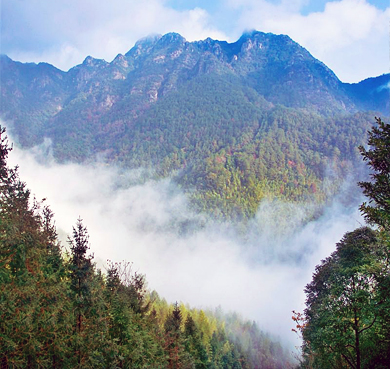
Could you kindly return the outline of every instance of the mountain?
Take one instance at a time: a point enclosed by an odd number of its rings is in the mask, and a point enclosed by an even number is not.
[[[354,100],[357,106],[362,110],[376,110],[387,116],[390,114],[390,86],[389,75],[388,74],[373,78],[368,78],[356,84],[346,84],[345,87],[346,90]]]
[[[155,35],[140,40],[125,55],[119,54],[111,63],[88,56],[82,64],[64,72],[46,63],[26,64],[15,62],[6,56],[1,56],[1,92],[0,117],[11,124],[21,145],[28,148],[39,143],[46,137],[52,138],[54,155],[60,161],[90,161],[98,154],[107,160],[128,167],[154,167],[158,176],[176,175],[176,180],[192,193],[193,202],[201,211],[210,211],[219,216],[253,216],[261,199],[265,197],[281,197],[293,201],[323,201],[331,194],[336,192],[341,180],[360,159],[357,148],[365,139],[365,133],[372,123],[375,114],[389,115],[389,74],[369,79],[356,84],[343,84],[331,70],[287,36],[254,32],[247,33],[234,43],[209,39],[190,43],[178,34]],[[333,177],[328,181],[330,166]]]

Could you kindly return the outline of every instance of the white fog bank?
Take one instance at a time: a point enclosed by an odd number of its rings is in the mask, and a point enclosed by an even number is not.
[[[149,288],[154,289],[170,302],[181,301],[195,307],[216,307],[220,304],[225,311],[234,310],[240,313],[246,318],[257,321],[260,327],[273,333],[292,344],[297,339],[291,331],[294,325],[291,319],[291,310],[304,310],[304,287],[311,279],[315,266],[332,252],[344,233],[360,226],[363,222],[358,210],[359,198],[354,209],[345,209],[336,201],[325,210],[320,218],[305,225],[300,223],[304,216],[304,209],[281,203],[262,203],[246,235],[239,235],[232,225],[207,222],[202,216],[191,211],[186,197],[170,179],[158,181],[151,180],[136,185],[139,171],[120,172],[115,168],[105,165],[87,166],[72,164],[60,165],[51,160],[49,155],[41,156],[39,147],[28,152],[15,148],[10,154],[9,165],[18,164],[21,178],[38,200],[46,198],[46,202],[54,212],[57,229],[63,245],[80,215],[90,235],[91,249],[99,266],[103,267],[108,259],[115,261],[125,260],[133,262],[133,268],[146,276]],[[290,215],[288,221],[280,222],[287,208]],[[290,226],[293,232],[285,231]]]

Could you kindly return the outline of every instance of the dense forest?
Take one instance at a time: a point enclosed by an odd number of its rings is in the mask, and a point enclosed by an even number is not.
[[[244,232],[263,203],[275,204],[279,201],[308,208],[303,223],[320,218],[321,213],[340,191],[345,181],[358,184],[368,199],[360,208],[369,226],[347,233],[337,244],[334,252],[317,265],[312,281],[306,286],[306,310],[293,313],[296,331],[303,343],[298,365],[276,339],[261,331],[256,323],[247,321],[236,313],[193,308],[181,302],[169,303],[155,291],[148,290],[145,276],[132,270],[131,263],[109,261],[106,270],[99,270],[91,254],[87,228],[79,217],[66,244],[59,243],[53,213],[43,200],[37,202],[19,176],[18,169],[6,165],[10,147],[3,127],[0,131],[0,367],[5,368],[287,368],[296,364],[302,368],[387,368],[390,361],[390,256],[389,252],[390,238],[390,125],[372,117],[378,113],[389,116],[389,74],[351,84],[342,83],[331,70],[287,36],[252,31],[233,43],[211,40],[188,42],[177,33],[141,39],[125,56],[120,54],[110,63],[90,57],[65,73],[48,64],[19,63],[1,55],[0,115],[21,147],[28,150],[45,142],[56,163],[101,163],[124,171],[140,168],[138,182],[168,178],[184,191],[194,211],[207,223],[211,218],[219,226],[226,221]],[[360,189],[353,187],[338,200],[342,206],[355,204]],[[285,214],[280,214],[278,228],[283,228]]]
[[[236,42],[230,43],[209,39],[190,43],[178,34],[157,35],[140,40],[124,55],[119,54],[111,63],[88,56],[83,63],[63,72],[48,64],[18,63],[5,56],[0,57],[2,73],[0,115],[22,147],[29,148],[41,144],[44,138],[50,138],[54,157],[59,162],[92,162],[98,160],[125,168],[146,168],[158,178],[172,177],[191,199],[194,209],[218,219],[243,222],[254,217],[262,200],[282,199],[290,202],[318,204],[319,209],[336,195],[345,177],[358,175],[360,159],[357,147],[365,142],[365,135],[373,121],[374,111],[389,115],[389,74],[351,84],[342,83],[333,72],[288,36],[254,31],[246,33]]]
[[[301,368],[350,368],[354,369],[371,368],[388,368],[390,360],[390,211],[390,125],[377,118],[377,123],[369,133],[368,143],[370,148],[360,147],[360,152],[372,171],[371,181],[358,182],[368,199],[360,208],[368,224],[375,228],[362,227],[345,234],[341,241],[337,243],[335,251],[317,266],[312,280],[306,287],[306,308],[304,313],[294,312],[293,319],[297,324],[296,331],[303,339]]]
[[[225,314],[220,307],[215,310],[195,309],[181,303],[170,304],[155,291],[148,291],[144,275],[132,271],[130,262],[108,262],[107,270],[102,272],[95,265],[93,255],[89,254],[89,234],[81,219],[78,219],[66,248],[59,243],[54,223],[54,215],[48,206],[32,197],[24,182],[19,177],[17,168],[7,167],[7,158],[11,149],[2,127],[0,146],[0,360],[1,368],[223,368],[285,368],[291,364],[290,355],[279,343],[260,330],[255,322],[246,321],[236,314]]]
[[[390,235],[390,161],[390,125],[378,118],[376,124],[368,134],[368,148],[361,146],[359,151],[371,171],[371,180],[358,183],[369,200],[361,205],[360,209],[371,228],[365,226],[348,233],[337,243],[335,251],[317,266],[312,280],[306,287],[306,308],[303,313],[293,311],[294,330],[303,341],[298,364],[294,363],[289,353],[274,339],[260,330],[256,323],[247,321],[235,313],[226,314],[220,307],[213,310],[192,308],[184,303],[169,303],[156,292],[148,290],[144,275],[132,271],[132,264],[128,262],[108,262],[106,271],[98,270],[89,251],[89,234],[81,219],[76,222],[66,248],[59,243],[54,223],[54,215],[48,206],[32,197],[24,182],[19,177],[18,168],[7,167],[7,158],[11,148],[8,143],[4,127],[0,131],[0,258],[0,362],[2,368],[276,368],[294,367],[318,369],[335,368],[387,368],[390,361]]]

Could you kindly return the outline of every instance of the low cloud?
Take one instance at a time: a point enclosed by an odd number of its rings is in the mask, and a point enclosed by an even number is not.
[[[303,220],[312,209],[279,202],[262,203],[257,214],[244,234],[232,225],[213,222],[191,210],[186,195],[169,179],[140,181],[143,171],[122,171],[114,167],[101,164],[86,166],[73,164],[59,165],[50,159],[50,144],[47,140],[45,145],[28,152],[15,148],[10,155],[10,164],[19,164],[21,177],[38,199],[44,198],[55,213],[56,225],[61,237],[64,241],[80,215],[90,234],[91,249],[99,266],[104,267],[107,259],[115,261],[127,260],[134,262],[134,269],[146,275],[149,286],[170,302],[182,301],[196,307],[216,307],[221,305],[225,311],[234,310],[258,322],[261,327],[291,343],[296,339],[292,332],[291,310],[304,310],[304,287],[311,279],[315,266],[335,249],[335,244],[345,232],[355,229],[362,221],[356,207],[347,209],[343,207],[336,201],[327,208],[319,219],[308,223]]]
[[[380,91],[388,89],[389,91],[390,87],[390,82],[387,83],[377,88],[377,91],[380,92]]]

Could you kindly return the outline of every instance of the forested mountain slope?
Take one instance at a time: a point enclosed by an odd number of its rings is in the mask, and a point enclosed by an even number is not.
[[[209,39],[190,43],[178,34],[157,35],[140,40],[126,55],[119,55],[110,63],[87,56],[83,63],[65,72],[47,64],[22,64],[1,56],[1,118],[11,125],[21,145],[27,147],[40,143],[45,136],[51,138],[55,157],[60,161],[78,161],[93,160],[97,154],[109,162],[119,163],[126,167],[153,167],[159,176],[175,175],[178,181],[190,191],[197,207],[202,210],[211,210],[217,215],[242,218],[252,216],[263,197],[280,197],[295,201],[322,201],[337,190],[338,182],[357,162],[357,146],[365,141],[365,133],[373,122],[375,111],[389,115],[389,74],[369,79],[357,84],[343,84],[331,70],[287,36],[253,32],[243,35],[237,42],[231,43]],[[331,189],[324,183],[330,168],[334,176]]]
[[[213,311],[205,311],[180,304],[169,304],[154,291],[147,291],[144,275],[131,271],[131,264],[110,262],[105,273],[98,270],[89,251],[89,236],[86,228],[79,218],[68,241],[68,251],[59,243],[54,223],[54,215],[48,206],[32,198],[26,184],[19,178],[18,169],[7,167],[7,158],[10,150],[4,128],[0,127],[0,352],[0,368],[148,368],[152,369],[161,368],[284,368],[292,363],[290,356],[279,343],[260,330],[255,323],[246,321],[235,314],[224,314],[220,308]]]

